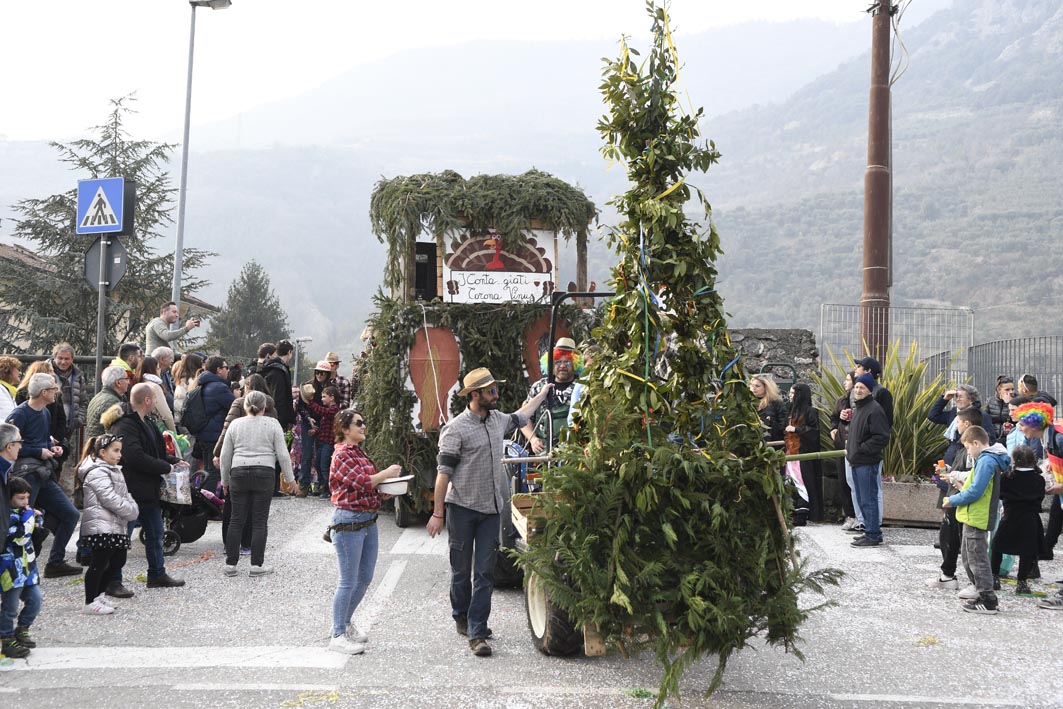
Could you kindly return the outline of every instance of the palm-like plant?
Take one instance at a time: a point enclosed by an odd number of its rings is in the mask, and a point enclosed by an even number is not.
[[[928,420],[926,416],[943,387],[943,377],[940,373],[924,384],[927,364],[918,358],[914,341],[902,360],[900,343],[889,348],[880,382],[894,395],[894,417],[889,444],[885,452],[884,477],[899,481],[915,481],[928,480],[937,461],[948,445],[943,435],[944,427]],[[817,386],[817,395],[821,397],[821,430],[829,431],[829,414],[838,398],[844,394],[843,377],[836,373],[850,370],[853,365],[851,355],[846,351],[847,366],[842,364],[828,347],[827,352],[831,365],[821,366],[819,373],[812,373],[811,377]]]

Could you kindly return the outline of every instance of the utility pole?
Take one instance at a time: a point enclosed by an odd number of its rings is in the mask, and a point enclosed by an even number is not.
[[[865,180],[863,247],[863,285],[860,306],[860,324],[861,350],[884,362],[889,339],[891,223],[891,122],[890,65],[891,19],[895,8],[892,0],[877,0],[869,10],[873,17],[871,84],[870,90],[867,164]]]

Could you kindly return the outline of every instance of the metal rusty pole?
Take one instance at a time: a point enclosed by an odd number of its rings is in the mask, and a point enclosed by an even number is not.
[[[869,111],[868,152],[865,180],[863,247],[863,286],[860,304],[860,324],[861,346],[868,354],[884,362],[889,336],[889,308],[891,208],[891,137],[890,55],[892,0],[878,0],[870,11],[873,15],[872,63]]]

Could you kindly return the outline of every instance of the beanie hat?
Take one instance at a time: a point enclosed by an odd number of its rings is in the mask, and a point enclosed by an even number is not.
[[[875,388],[876,381],[873,375],[868,372],[866,372],[857,378],[855,383],[861,383],[870,391]]]

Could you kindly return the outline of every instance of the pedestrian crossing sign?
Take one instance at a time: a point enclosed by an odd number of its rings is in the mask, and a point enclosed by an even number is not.
[[[124,220],[125,215],[124,202],[125,193],[124,178],[119,177],[78,181],[76,224],[76,234],[121,233],[125,227]]]

